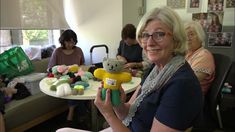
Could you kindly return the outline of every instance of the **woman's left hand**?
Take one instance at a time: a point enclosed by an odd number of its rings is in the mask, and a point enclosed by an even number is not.
[[[102,100],[101,95],[101,88],[102,90],[101,86],[98,90],[96,98],[94,102],[97,107],[102,114],[105,118],[109,118],[111,116],[115,116],[115,114],[113,110],[113,107],[111,101],[110,94],[111,90],[109,89],[106,90],[106,97],[104,101]]]

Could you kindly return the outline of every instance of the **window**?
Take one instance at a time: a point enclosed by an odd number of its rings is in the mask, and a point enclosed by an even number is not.
[[[0,30],[0,53],[12,47],[12,46],[19,45],[28,46],[26,45],[42,46],[42,47],[50,45],[56,45],[58,48],[59,44],[59,42],[58,40],[60,35],[60,31],[62,30]]]
[[[14,45],[31,45],[44,46],[53,44],[55,45],[59,45],[58,39],[60,35],[60,30],[69,28],[69,27],[65,18],[64,9],[64,4],[63,0],[1,0],[0,9],[0,52],[2,52],[7,49],[8,49]]]

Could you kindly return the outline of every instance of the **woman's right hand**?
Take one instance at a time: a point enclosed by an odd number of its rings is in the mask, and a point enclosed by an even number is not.
[[[105,100],[102,100],[101,93],[102,87],[99,87],[98,90],[96,98],[94,102],[94,103],[101,113],[106,119],[111,117],[114,116],[115,116],[112,105],[110,95],[111,90],[109,89],[106,90],[106,96]]]
[[[119,106],[114,106],[113,108],[116,114],[120,120],[123,120],[125,118],[129,111],[130,104],[124,102],[126,102],[126,95],[123,88],[122,87],[119,89],[120,95],[121,104],[117,105]]]
[[[120,90],[119,88],[120,96],[121,103],[125,103],[126,101],[126,95],[123,88],[121,86]]]
[[[127,61],[125,57],[118,55],[116,58],[119,60],[124,61],[122,62],[127,63]]]

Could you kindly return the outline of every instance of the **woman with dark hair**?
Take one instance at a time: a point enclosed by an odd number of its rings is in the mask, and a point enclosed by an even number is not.
[[[49,69],[56,65],[71,65],[75,64],[79,65],[83,65],[85,61],[83,52],[81,48],[76,46],[77,42],[77,36],[75,32],[73,30],[69,29],[67,30],[65,30],[61,35],[59,39],[59,41],[61,45],[62,46],[56,49],[55,49],[51,57],[48,65],[48,69]],[[68,102],[69,106],[69,112],[67,117],[67,121],[69,121],[69,122],[73,120],[73,116],[75,107],[77,105],[77,101],[73,100],[69,100]]]
[[[56,65],[60,65],[64,64],[66,65],[70,65],[74,64],[83,65],[85,60],[84,61],[84,57],[83,52],[81,48],[76,46],[77,42],[77,36],[75,32],[70,29],[66,30],[60,35],[59,41],[61,45],[61,47],[57,48],[53,53],[49,63],[48,68],[51,68]],[[75,58],[77,59],[74,59]]]
[[[136,27],[132,24],[126,24],[123,28],[121,34],[122,39],[120,42],[118,49],[117,55],[116,58],[125,62],[125,64],[124,68],[130,69],[128,68],[134,69],[138,68],[147,69],[149,66],[149,62],[148,62],[146,57],[142,51],[142,47],[139,44],[136,39]]]

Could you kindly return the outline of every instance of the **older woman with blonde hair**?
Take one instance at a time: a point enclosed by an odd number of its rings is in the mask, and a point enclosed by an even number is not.
[[[215,67],[213,55],[212,56],[211,52],[204,48],[205,44],[205,40],[206,36],[204,31],[202,27],[199,22],[194,21],[192,21],[185,24],[185,28],[187,35],[187,43],[189,48],[186,55],[186,59],[191,66],[198,79],[200,83],[203,94],[204,95],[206,95],[207,91],[208,91],[212,81],[213,81],[215,72]]]

